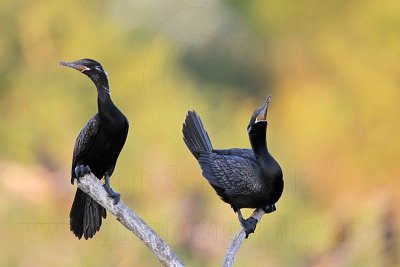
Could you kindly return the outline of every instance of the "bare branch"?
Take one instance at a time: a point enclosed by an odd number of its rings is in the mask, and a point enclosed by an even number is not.
[[[105,208],[116,217],[118,221],[137,236],[156,256],[164,266],[170,266],[179,267],[184,265],[170,247],[135,213],[130,209],[121,201],[116,205],[114,205],[113,200],[109,197],[98,178],[92,174],[88,174],[83,177],[81,177],[78,186],[81,190],[90,195],[94,200]]]
[[[243,229],[241,229],[235,236],[231,242],[223,263],[223,267],[232,267],[236,254],[237,254],[240,247],[245,238],[245,233]],[[251,216],[251,217],[255,218],[259,223],[265,213],[263,209],[256,209]]]

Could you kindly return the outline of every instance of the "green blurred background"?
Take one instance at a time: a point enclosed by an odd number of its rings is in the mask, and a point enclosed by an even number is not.
[[[373,1],[340,0],[206,1],[38,1],[0,0],[0,237],[0,266],[159,266],[157,259],[130,233],[111,216],[106,219],[100,231],[92,241],[78,241],[69,231],[68,216],[75,190],[70,184],[70,169],[73,145],[79,130],[97,110],[96,91],[90,80],[76,71],[57,66],[59,60],[71,61],[86,57],[100,61],[109,74],[112,98],[130,120],[130,132],[111,181],[114,189],[122,194],[122,199],[167,241],[188,266],[220,266],[230,240],[239,228],[237,218],[228,205],[221,202],[202,176],[198,164],[182,142],[181,127],[188,108],[199,112],[216,148],[249,147],[246,127],[253,110],[262,104],[268,94],[273,96],[268,117],[269,122],[268,141],[270,150],[283,168],[286,186],[276,212],[264,217],[255,234],[245,241],[237,257],[235,266],[398,266],[399,174],[400,129],[398,122],[400,111],[400,3],[391,0]]]

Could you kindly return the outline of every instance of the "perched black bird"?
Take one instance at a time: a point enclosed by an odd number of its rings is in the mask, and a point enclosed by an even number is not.
[[[91,172],[100,179],[104,176],[105,180],[104,186],[110,197],[114,198],[114,203],[118,203],[120,198],[120,194],[112,190],[109,184],[110,178],[114,170],[118,156],[124,145],[127,136],[129,125],[127,119],[111,100],[107,74],[101,64],[91,59],[83,59],[73,62],[60,62],[61,65],[73,68],[88,76],[93,82],[97,88],[98,96],[97,100],[98,104],[98,113],[94,115],[82,129],[79,134],[76,140],[73,155],[71,175],[71,183],[73,184],[76,178],[79,182],[79,178]],[[106,219],[106,210],[85,193],[78,188],[74,200],[70,213],[70,229],[79,240],[83,235],[85,239],[92,238],[100,228],[102,221],[102,217]]]
[[[208,181],[223,201],[230,204],[234,211],[238,213],[239,220],[246,233],[246,237],[256,229],[257,220],[251,217],[246,220],[242,217],[240,209],[245,208],[262,208],[268,213],[275,211],[275,204],[282,195],[284,184],[282,171],[278,163],[270,154],[267,147],[266,138],[267,122],[266,117],[269,104],[271,97],[269,96],[262,107],[256,110],[253,115],[247,128],[248,133],[252,149],[239,149],[217,150],[213,149],[211,142],[198,115],[193,111],[189,111],[183,126],[183,138],[187,146],[198,161],[201,167],[203,175]]]

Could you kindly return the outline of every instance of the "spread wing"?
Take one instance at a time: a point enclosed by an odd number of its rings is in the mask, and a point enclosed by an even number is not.
[[[199,158],[199,162],[203,171],[203,176],[208,180],[210,184],[223,190],[224,193],[231,196],[236,195],[248,195],[261,190],[260,174],[259,173],[258,167],[255,162],[243,157],[232,155],[222,155],[215,153],[202,153]]]
[[[97,115],[93,116],[81,130],[76,140],[74,149],[73,154],[72,166],[71,175],[71,182],[72,184],[75,176],[75,173],[74,168],[75,170],[76,165],[87,153],[90,149],[93,143],[98,132],[98,128]]]

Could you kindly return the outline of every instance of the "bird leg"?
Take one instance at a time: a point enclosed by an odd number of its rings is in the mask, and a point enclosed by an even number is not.
[[[91,170],[89,166],[87,165],[78,165],[75,167],[75,171],[76,179],[79,183],[79,178],[82,177],[87,174],[91,173]],[[72,176],[71,180],[71,184],[74,184],[74,179]]]
[[[242,215],[240,210],[237,211],[237,212],[240,223],[244,230],[246,235],[246,239],[248,238],[249,234],[254,233],[254,232],[256,228],[257,223],[258,223],[257,219],[256,219],[252,217],[247,218],[249,219],[244,219]]]
[[[269,205],[264,208],[264,212],[268,214],[269,213],[274,212],[276,209],[275,204],[271,204],[273,205]]]
[[[110,186],[110,176],[107,174],[105,174],[105,184],[103,186],[110,197],[114,200],[114,204],[118,204],[118,203],[120,200],[120,194],[117,192],[113,191],[111,187]]]

